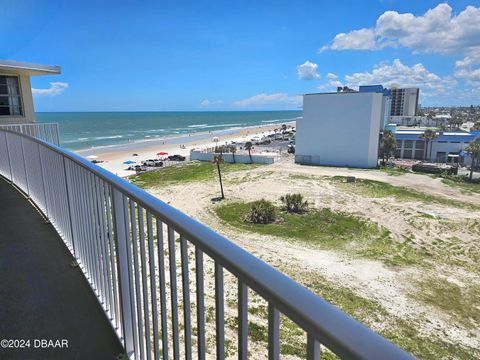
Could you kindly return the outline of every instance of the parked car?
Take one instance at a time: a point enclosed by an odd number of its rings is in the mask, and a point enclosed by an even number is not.
[[[183,156],[177,154],[175,155],[168,156],[168,160],[173,161],[185,161],[187,157]]]
[[[144,167],[145,166],[148,166],[159,167],[163,166],[163,162],[159,160],[154,159],[150,159],[143,162]]]
[[[136,172],[147,171],[147,168],[144,166],[140,165],[136,165],[135,164],[134,169]]]

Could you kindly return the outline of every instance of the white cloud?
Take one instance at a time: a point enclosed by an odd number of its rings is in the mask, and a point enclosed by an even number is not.
[[[342,86],[342,83],[338,80],[338,76],[336,74],[332,73],[328,73],[326,77],[328,79],[327,83],[325,83],[319,86],[318,89],[322,91],[325,91],[331,89],[335,89],[340,86]]]
[[[263,93],[241,100],[236,101],[232,104],[236,107],[249,108],[247,107],[262,108],[270,108],[274,107],[283,108],[291,108],[296,107],[301,105],[302,101],[302,96],[291,96],[285,93],[275,93],[269,94]]]
[[[375,39],[375,35],[373,29],[362,29],[358,30],[355,30],[348,33],[341,33],[337,34],[333,40],[331,45],[327,45],[321,48],[320,51],[323,51],[328,49],[337,50],[353,49],[358,50],[370,50],[376,48]]]
[[[468,6],[457,15],[453,14],[452,9],[448,4],[443,3],[429,10],[424,14],[419,16],[409,13],[401,14],[395,11],[387,11],[378,18],[374,27],[361,29],[336,35],[331,44],[324,46],[321,50],[331,49],[336,50],[352,49],[361,50],[367,49],[372,50],[378,49],[388,46],[403,46],[419,53],[464,54],[480,45],[480,7]]]
[[[306,62],[302,64],[297,66],[297,74],[299,79],[306,80],[310,80],[319,79],[320,75],[317,73],[318,65],[309,61],[306,61]]]
[[[220,105],[224,102],[221,100],[212,100],[204,99],[200,104],[201,107],[205,108],[214,106],[219,105]]]
[[[420,87],[422,95],[427,96],[446,94],[456,85],[456,80],[449,77],[442,77],[434,73],[429,71],[420,63],[409,66],[402,63],[399,59],[395,59],[391,64],[387,63],[381,63],[376,65],[371,72],[361,72],[344,76],[348,86],[355,86],[377,84],[381,84],[388,87],[392,84],[398,84],[402,87]]]
[[[47,96],[54,96],[62,94],[69,86],[69,84],[64,82],[50,82],[50,88],[46,89],[38,89],[32,88],[32,93],[36,95]]]
[[[455,66],[455,75],[457,78],[461,78],[465,80],[468,85],[476,86],[480,86],[480,47],[470,52],[466,57],[461,60],[456,61]]]

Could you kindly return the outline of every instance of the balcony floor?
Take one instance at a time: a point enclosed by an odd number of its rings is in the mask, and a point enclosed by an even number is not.
[[[102,309],[79,268],[72,268],[70,264],[73,258],[52,226],[46,223],[35,209],[23,196],[0,177],[0,339],[19,339],[30,340],[30,348],[14,349],[0,347],[0,359],[115,359],[123,350]],[[68,348],[41,349],[35,347],[34,339],[60,340],[64,339],[68,340]]]

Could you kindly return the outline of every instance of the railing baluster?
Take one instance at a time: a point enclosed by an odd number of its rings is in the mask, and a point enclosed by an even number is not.
[[[275,360],[279,359],[279,312],[272,303],[269,302],[268,307],[268,354],[269,360]]]
[[[197,247],[195,247],[196,286],[197,313],[197,328],[198,334],[197,338],[198,344],[198,360],[205,360],[205,320],[204,297],[204,281],[203,258],[203,252]]]
[[[134,271],[136,302],[137,321],[139,338],[140,356],[141,360],[145,358],[145,347],[143,327],[142,311],[141,292],[141,286],[139,276],[140,271],[139,264],[139,259],[138,257],[139,251],[137,243],[137,225],[135,208],[136,206],[133,200],[130,200],[130,212],[131,226],[133,249]]]
[[[246,360],[248,353],[248,287],[238,278],[238,360]]]
[[[192,358],[191,339],[191,325],[190,302],[189,275],[188,272],[188,250],[187,241],[183,235],[180,239],[181,259],[182,272],[183,298],[184,327],[185,359],[189,360]]]
[[[114,244],[112,224],[111,216],[112,214],[111,197],[110,186],[106,185],[104,188],[106,204],[107,211],[106,209],[108,232],[107,230],[108,235],[109,247],[110,263],[112,282],[113,301],[115,322],[115,327],[118,329],[120,326],[118,296],[117,270],[116,257],[116,248]],[[133,282],[132,277],[130,277],[130,282]],[[131,261],[128,266],[131,268]],[[131,296],[133,296],[133,291],[131,291]],[[132,306],[135,301],[131,301]]]
[[[224,359],[224,344],[225,340],[224,335],[224,295],[223,272],[223,267],[219,263],[215,261],[215,293],[216,327],[216,343],[217,359]]]
[[[168,230],[169,258],[170,283],[171,289],[171,307],[172,315],[173,349],[173,357],[175,360],[179,358],[179,344],[178,321],[177,291],[176,265],[175,254],[175,244],[174,231],[169,225]]]
[[[145,243],[144,218],[144,212],[142,207],[138,206],[139,237],[141,258],[142,281],[143,299],[143,308],[144,316],[145,332],[146,354],[146,359],[151,359],[150,322],[149,310],[149,306],[148,301],[149,301],[147,281],[147,271]]]
[[[130,300],[130,277],[128,269],[129,266],[128,261],[127,247],[129,246],[127,239],[128,239],[125,225],[128,221],[127,216],[127,205],[125,197],[120,191],[113,189],[112,199],[114,231],[117,251],[119,272],[120,296],[120,301],[122,313],[122,323],[123,327],[122,332],[124,340],[124,345],[128,358],[134,351],[134,342],[132,316],[132,304]]]
[[[148,211],[147,216],[147,224],[148,244],[149,254],[150,276],[150,284],[152,309],[153,331],[154,351],[154,355],[155,359],[160,359],[159,347],[158,324],[157,294],[156,285],[155,257],[155,253],[153,239],[153,232],[152,215]]]
[[[157,219],[156,221],[157,225],[157,236],[158,240],[157,242],[158,250],[159,272],[160,300],[161,321],[162,333],[162,356],[164,360],[168,360],[168,329],[167,324],[168,318],[167,318],[166,295],[166,291],[165,266],[164,243],[163,230],[163,226],[162,222]]]
[[[308,333],[307,336],[307,360],[318,360],[320,359],[321,351],[320,344],[315,338],[312,334]]]
[[[132,309],[130,313],[130,319],[127,321],[131,322],[132,334],[133,338],[132,340],[134,352],[136,354],[138,354],[138,337],[137,326],[134,309],[135,305],[135,299],[134,295],[135,289],[133,281],[134,278],[132,268],[133,259],[132,261],[131,238],[131,225],[136,220],[129,218],[129,203],[125,197],[124,199],[124,206],[123,208],[124,212],[126,240],[126,251],[127,259],[126,257],[127,264],[123,265],[127,267],[129,283],[128,281],[129,291],[129,299],[130,305]]]

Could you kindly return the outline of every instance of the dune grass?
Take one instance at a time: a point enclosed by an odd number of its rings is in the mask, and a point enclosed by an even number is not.
[[[350,191],[373,198],[382,198],[391,197],[398,201],[410,201],[427,203],[433,203],[452,207],[476,210],[480,210],[480,206],[473,204],[464,202],[457,200],[444,197],[427,194],[416,190],[400,186],[396,186],[380,181],[365,179],[358,179],[353,183],[346,183],[344,176],[336,176],[331,178],[332,182],[344,190]]]
[[[459,323],[468,328],[475,329],[480,325],[480,312],[478,302],[480,298],[480,286],[473,284],[468,284],[462,287],[455,283],[451,282],[444,278],[432,277],[416,282],[419,291],[412,296],[416,299],[424,303],[435,307],[439,310],[451,316],[454,323]]]
[[[313,210],[301,215],[286,213],[276,206],[276,222],[268,224],[253,224],[244,221],[246,215],[249,211],[251,203],[233,202],[216,206],[214,210],[218,217],[230,225],[240,230],[245,230],[264,235],[271,235],[291,241],[298,241],[321,249],[336,250],[352,255],[379,260],[388,265],[394,266],[424,264],[424,260],[429,257],[422,249],[413,248],[408,241],[401,242],[393,241],[388,230],[372,222],[354,215],[343,212],[336,212],[329,209]]]
[[[170,185],[173,183],[183,183],[212,180],[217,177],[217,170],[215,164],[208,162],[191,161],[153,170],[145,172],[138,175],[133,175],[129,177],[130,181],[134,184],[142,188],[149,188],[164,185]],[[222,173],[228,173],[237,171],[241,171],[253,169],[263,165],[259,164],[254,164],[226,163],[221,165],[221,169]]]
[[[427,335],[420,333],[419,328],[424,319],[414,319],[406,320],[391,314],[379,303],[356,294],[353,290],[328,280],[315,272],[284,268],[282,270],[321,297],[339,308],[357,320],[374,329],[380,334],[400,347],[420,359],[470,359],[480,355],[480,350],[446,342],[443,337],[435,335]],[[293,343],[296,349],[296,355],[301,355],[301,344]],[[330,358],[336,358],[333,354]]]
[[[471,182],[467,181],[464,181],[452,178],[444,178],[441,182],[451,187],[454,187],[459,189],[464,193],[469,195],[473,195],[480,194],[480,181]],[[463,180],[463,177],[458,178]]]

